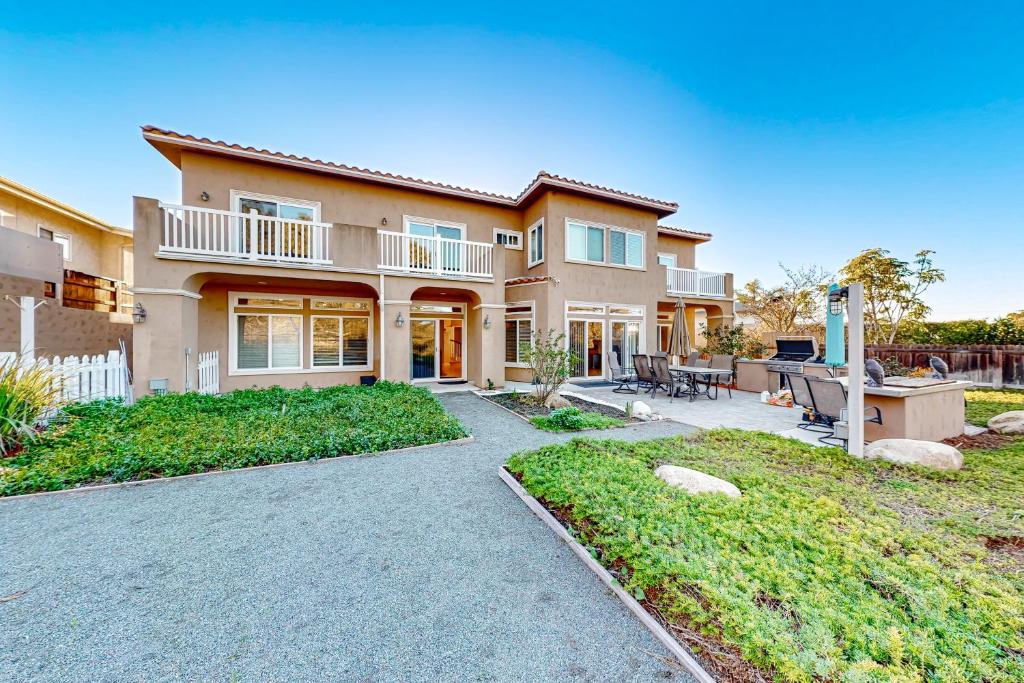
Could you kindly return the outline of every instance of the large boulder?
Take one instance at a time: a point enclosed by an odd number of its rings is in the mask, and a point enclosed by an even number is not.
[[[633,417],[642,420],[649,420],[652,415],[651,407],[646,403],[642,401],[634,401],[632,404],[632,413]]]
[[[866,459],[879,459],[902,465],[917,465],[939,470],[959,470],[963,464],[963,457],[959,450],[947,444],[920,440],[892,438],[875,441],[866,447],[864,455]]]
[[[691,494],[714,493],[721,493],[731,497],[741,497],[741,491],[731,483],[699,471],[677,466],[663,465],[656,469],[655,474],[669,485],[676,488],[682,489]]]
[[[570,402],[564,397],[557,393],[552,393],[547,398],[543,404],[550,410],[554,410],[571,406]]]
[[[1018,410],[1001,413],[990,419],[987,424],[988,428],[996,433],[1008,435],[1024,435],[1024,410]]]

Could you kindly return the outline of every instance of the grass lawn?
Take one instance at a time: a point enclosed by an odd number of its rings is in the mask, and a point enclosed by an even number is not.
[[[143,398],[130,407],[114,400],[69,406],[67,424],[54,424],[17,456],[0,461],[0,496],[63,489],[83,485],[136,480],[393,449],[465,438],[465,428],[425,389],[379,381],[375,386],[341,386],[322,389],[287,390],[279,388],[237,391],[215,397],[192,393]]]
[[[967,421],[978,426],[986,426],[989,419],[1003,412],[1018,410],[1024,410],[1024,390],[1005,389],[999,390],[993,389],[977,388],[965,392],[965,397],[967,401],[966,414]]]
[[[1024,438],[993,451],[967,451],[961,472],[940,473],[851,458],[841,449],[817,448],[769,434],[718,429],[689,439],[682,437],[629,444],[617,441],[578,440],[512,456],[507,465],[529,492],[551,508],[640,601],[672,626],[674,633],[709,660],[720,680],[843,681],[1024,681]],[[690,467],[730,481],[744,492],[739,500],[717,495],[691,496],[669,487],[653,474],[656,466],[667,463]]]

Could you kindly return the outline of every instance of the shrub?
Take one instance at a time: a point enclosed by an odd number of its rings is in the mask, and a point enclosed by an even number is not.
[[[563,408],[557,409],[546,416],[536,416],[530,419],[531,423],[543,430],[555,432],[576,431],[591,429],[604,429],[624,426],[625,421],[596,412],[584,412],[573,406]]]
[[[758,338],[747,333],[742,323],[735,326],[720,326],[716,328],[709,328],[704,325],[705,345],[701,351],[709,355],[718,354],[743,356],[756,359],[762,357],[767,350],[766,345]]]
[[[66,488],[83,484],[125,481],[386,450],[452,440],[466,436],[465,428],[426,389],[380,381],[372,386],[340,386],[321,389],[286,390],[281,388],[242,390],[214,397],[194,393],[147,397],[128,407],[117,399],[68,406],[66,424],[52,426],[18,456],[9,459],[0,475],[0,494],[8,495]]]
[[[528,346],[524,344],[521,350],[521,355],[532,370],[536,386],[535,393],[542,405],[549,396],[557,391],[571,374],[572,367],[580,361],[576,353],[567,347],[565,333],[556,333],[553,329],[545,332],[539,330],[533,335],[532,344]]]
[[[584,424],[583,413],[579,408],[571,406],[553,410],[549,416],[549,423],[553,426],[565,430],[577,430],[582,429]]]
[[[1012,316],[1008,316],[989,322],[985,320],[965,320],[941,322],[923,322],[917,323],[902,330],[896,342],[906,344],[922,344],[958,346],[967,345],[1005,345],[1024,344],[1024,322]]]
[[[37,364],[24,364],[21,357],[15,357],[9,362],[0,364],[0,455],[6,455],[18,446],[36,439],[35,427],[47,409],[59,407],[60,390],[52,371]]]

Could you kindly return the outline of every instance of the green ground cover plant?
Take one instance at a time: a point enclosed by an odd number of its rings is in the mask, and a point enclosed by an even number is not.
[[[380,381],[374,386],[340,386],[322,389],[285,390],[280,388],[241,390],[214,397],[194,393],[142,398],[132,406],[109,400],[67,407],[65,421],[54,424],[17,456],[0,461],[0,494],[9,495],[68,488],[80,485],[126,481],[377,451],[441,442],[466,437],[466,430],[426,389]]]
[[[540,429],[552,432],[563,432],[623,427],[625,424],[624,420],[604,415],[597,412],[585,412],[575,407],[569,407],[557,409],[545,416],[535,416],[530,418],[530,422]]]
[[[1024,681],[1024,439],[992,451],[967,451],[962,471],[941,473],[852,458],[840,449],[815,447],[769,434],[721,429],[686,437],[631,443],[583,439],[513,455],[506,464],[530,493],[551,508],[645,606],[669,623],[673,632],[711,661],[719,680],[951,682],[955,681]],[[714,495],[690,496],[663,483],[653,471],[665,463],[693,468],[732,482],[743,491],[740,499]]]
[[[1004,412],[1024,410],[1024,390],[975,388],[965,392],[965,397],[967,401],[966,412],[966,421],[979,426],[986,426],[989,419]]]

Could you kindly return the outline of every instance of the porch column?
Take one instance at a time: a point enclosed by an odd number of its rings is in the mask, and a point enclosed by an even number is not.
[[[198,334],[198,306],[199,294],[188,292],[177,291],[164,293],[135,293],[135,299],[146,312],[145,322],[133,324],[134,392],[136,396],[152,394],[149,383],[153,380],[166,380],[168,392],[184,392],[187,386],[195,390]],[[224,358],[221,362],[226,363],[228,359]]]
[[[393,382],[410,382],[411,378],[410,364],[411,360],[410,337],[410,314],[411,300],[380,300],[380,326],[381,378]],[[404,323],[400,327],[396,324],[396,320],[400,314]]]
[[[486,388],[489,379],[496,387],[504,386],[505,374],[504,357],[505,349],[505,304],[478,304],[469,311],[468,320],[468,353],[467,358],[468,368],[467,379],[481,388]]]

